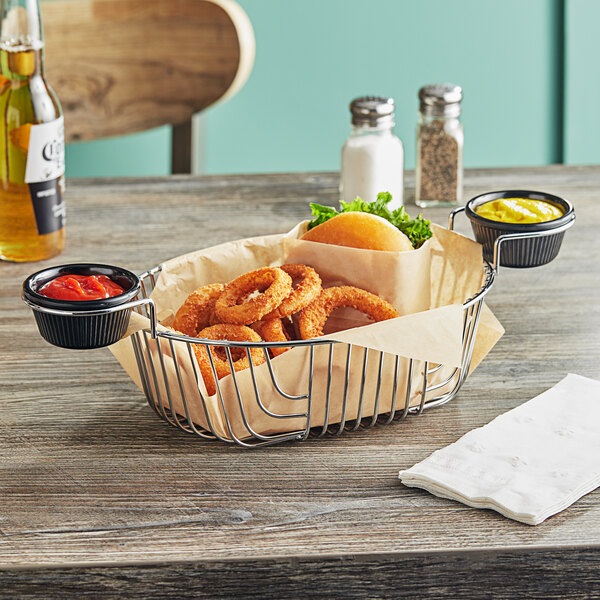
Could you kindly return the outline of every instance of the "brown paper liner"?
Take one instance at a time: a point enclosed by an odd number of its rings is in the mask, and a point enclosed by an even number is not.
[[[148,333],[137,333],[147,376],[143,383],[130,339],[125,338],[110,348],[113,354],[164,417],[208,430],[227,440],[283,434],[313,427],[339,427],[361,418],[383,415],[405,407],[409,373],[412,363],[410,406],[418,406],[422,400],[422,384],[425,365],[444,364],[429,380],[429,385],[439,384],[455,372],[453,380],[428,394],[427,400],[451,390],[457,383],[463,348],[463,303],[480,290],[484,277],[481,246],[458,234],[433,225],[434,237],[418,250],[403,253],[370,251],[308,242],[298,239],[305,229],[303,222],[287,234],[239,240],[178,257],[165,263],[152,295],[161,321],[168,324],[177,309],[193,289],[209,283],[225,282],[256,268],[294,262],[311,265],[320,273],[325,286],[349,284],[374,292],[393,304],[402,317],[336,332],[318,339],[340,342],[294,348],[270,361],[273,377],[267,363],[219,380],[220,393],[209,398],[188,343],[160,338],[152,341]],[[504,332],[490,310],[483,307],[470,370],[474,369]],[[128,334],[148,328],[148,320],[134,313]],[[307,420],[309,389],[311,393],[310,425]],[[352,323],[354,314],[342,315]]]

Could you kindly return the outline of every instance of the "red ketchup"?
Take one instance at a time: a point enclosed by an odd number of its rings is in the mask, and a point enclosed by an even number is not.
[[[101,299],[107,298],[119,295],[125,292],[123,288],[104,275],[96,275],[86,276],[74,274],[70,275],[62,275],[50,281],[41,288],[38,293],[49,298],[72,301],[83,301]]]

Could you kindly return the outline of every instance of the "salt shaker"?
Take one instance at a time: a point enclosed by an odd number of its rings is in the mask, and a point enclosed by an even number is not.
[[[417,131],[417,148],[415,182],[416,186],[415,201],[418,207],[441,206],[450,206],[462,203],[463,165],[463,151],[464,137],[462,125],[460,121],[462,93],[461,87],[450,84],[426,85],[420,89],[418,95],[420,101]]]
[[[403,182],[404,152],[401,140],[393,134],[394,120],[394,100],[390,98],[369,96],[355,99],[350,103],[352,130],[342,149],[340,193],[343,201],[350,202],[359,195],[364,201],[371,202],[375,201],[379,192],[389,192],[392,196],[392,200],[388,205],[389,210],[393,210],[403,205]]]

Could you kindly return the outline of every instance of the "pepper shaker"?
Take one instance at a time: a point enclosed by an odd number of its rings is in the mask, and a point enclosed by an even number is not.
[[[392,98],[370,96],[355,99],[349,104],[352,117],[352,130],[342,149],[340,192],[341,199],[346,202],[350,202],[358,196],[368,202],[374,202],[380,192],[388,192],[393,196],[388,208],[392,210],[402,207],[403,201],[403,184],[404,152],[401,140],[393,134],[394,120],[394,102]]]
[[[443,206],[452,206],[462,203],[463,183],[463,148],[464,140],[463,127],[460,121],[462,93],[461,87],[450,84],[426,85],[420,89],[418,95],[420,101],[417,131],[417,148],[415,181],[416,185],[415,202],[418,207]]]

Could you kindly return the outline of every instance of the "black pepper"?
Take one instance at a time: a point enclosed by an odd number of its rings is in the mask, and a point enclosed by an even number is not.
[[[422,87],[419,91],[419,121],[417,131],[416,184],[415,203],[421,207],[440,205],[446,206],[455,205],[462,201],[462,172],[463,128],[459,118],[461,113],[462,87],[451,84],[433,84]]]
[[[428,200],[444,202],[456,202],[458,193],[459,147],[456,139],[444,130],[444,122],[440,120],[435,120],[430,123],[421,127],[420,134],[420,143],[419,154],[421,173],[419,185],[419,199]]]

